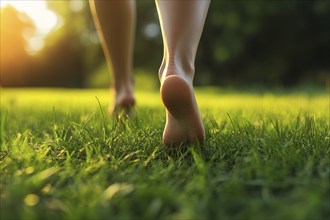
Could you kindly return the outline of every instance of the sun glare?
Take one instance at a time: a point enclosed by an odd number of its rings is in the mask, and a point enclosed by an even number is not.
[[[26,13],[33,22],[36,27],[37,32],[35,35],[27,37],[28,46],[27,50],[31,53],[34,53],[40,50],[44,47],[44,38],[59,25],[59,18],[57,14],[53,11],[49,9],[45,0],[31,0],[27,1],[17,0],[0,0],[0,7],[10,6],[14,7],[17,11],[21,12]]]

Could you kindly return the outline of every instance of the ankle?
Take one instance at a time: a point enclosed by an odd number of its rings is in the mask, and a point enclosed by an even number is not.
[[[158,75],[161,83],[163,82],[165,78],[172,75],[176,75],[183,78],[184,79],[190,83],[192,83],[194,76],[194,66],[190,65],[179,65],[171,64],[164,66],[163,67],[163,63],[161,67],[160,67]]]
[[[119,81],[115,81],[113,88],[114,88],[115,92],[115,94],[133,94],[134,92],[134,80],[129,79],[131,80]]]

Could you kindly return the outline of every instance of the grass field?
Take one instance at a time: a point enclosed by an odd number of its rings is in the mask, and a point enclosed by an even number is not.
[[[113,120],[107,117],[108,92],[104,90],[22,89],[1,89],[1,147],[0,156],[1,182],[1,219],[237,219],[316,220],[330,218],[329,186],[330,166],[329,91],[306,92],[302,90],[292,91],[241,92],[209,88],[197,90],[197,97],[205,124],[207,140],[204,147],[192,146],[185,150],[172,150],[164,148],[161,141],[165,113],[157,92],[138,91],[136,117],[132,120]]]

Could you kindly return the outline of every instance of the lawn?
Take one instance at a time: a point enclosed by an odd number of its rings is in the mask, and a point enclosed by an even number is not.
[[[166,149],[160,141],[165,120],[165,114],[157,91],[138,91],[136,117],[131,120],[113,120],[107,116],[108,90],[18,89],[1,89],[1,144],[0,159],[1,219],[237,219],[316,220],[330,218],[329,186],[330,164],[329,91],[280,90],[243,92],[212,88],[197,89],[197,97],[205,124],[207,140],[205,146],[190,146],[186,149]]]

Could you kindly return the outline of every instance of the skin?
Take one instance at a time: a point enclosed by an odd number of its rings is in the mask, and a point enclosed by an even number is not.
[[[160,94],[166,110],[166,123],[163,135],[163,143],[168,146],[176,147],[186,143],[193,143],[198,142],[202,144],[205,139],[205,133],[203,124],[194,93],[193,86],[193,82],[195,71],[194,64],[198,46],[203,29],[210,2],[209,0],[192,0],[188,1],[180,0],[167,1],[163,0],[156,0],[157,9],[161,26],[164,48],[164,53],[162,62],[159,71],[159,78],[161,83]],[[133,71],[132,62],[133,44],[136,20],[135,1],[102,1],[90,0],[91,8],[95,23],[98,29],[103,49],[108,63],[114,74],[115,104],[110,109],[114,114],[119,109],[123,109],[129,112],[135,106]]]
[[[134,38],[136,22],[136,6],[135,1],[112,1],[90,0],[90,5],[95,24],[98,32],[101,43],[109,68],[112,70],[114,77],[112,88],[114,88],[115,100],[114,105],[109,107],[109,112],[114,115],[123,110],[129,113],[135,104],[133,66],[133,56]]]

